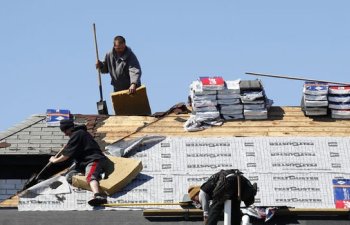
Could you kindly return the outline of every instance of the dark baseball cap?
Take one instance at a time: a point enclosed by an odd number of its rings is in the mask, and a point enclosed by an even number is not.
[[[74,127],[74,120],[72,119],[64,119],[60,121],[60,128],[62,132],[64,132],[68,129]]]

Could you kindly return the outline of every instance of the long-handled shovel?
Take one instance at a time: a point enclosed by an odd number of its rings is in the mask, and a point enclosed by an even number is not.
[[[48,162],[44,168],[37,174],[33,174],[24,185],[22,189],[22,191],[23,191],[31,187],[36,184],[37,184],[38,181],[41,175],[52,163],[50,162]],[[56,155],[55,156],[55,157],[59,156],[64,149],[64,146],[59,152],[58,151]]]
[[[101,115],[108,115],[108,111],[106,101],[103,100],[102,86],[101,77],[101,73],[99,68],[98,70],[98,79],[99,85],[100,101],[97,102],[97,106],[98,114]],[[96,30],[95,23],[93,23],[94,38],[96,54],[97,61],[99,61],[98,47],[97,45]]]

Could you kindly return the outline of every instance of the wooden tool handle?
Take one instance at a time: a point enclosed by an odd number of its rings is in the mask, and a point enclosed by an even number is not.
[[[96,55],[97,62],[99,62],[99,56],[97,42],[96,32],[96,28],[95,23],[93,23],[93,27],[94,39]],[[103,101],[102,83],[101,78],[101,73],[99,67],[98,69],[98,77],[99,89],[100,97],[100,101]]]
[[[35,178],[36,179],[38,179],[43,172],[52,164],[52,162],[48,162],[44,168],[39,172]],[[63,147],[56,153],[55,157],[59,156],[62,152],[64,150],[65,146]]]
[[[149,206],[166,205],[189,205],[189,203],[187,202],[170,203],[163,203],[155,202],[153,203],[113,203],[103,204],[103,206],[116,207],[134,206]]]

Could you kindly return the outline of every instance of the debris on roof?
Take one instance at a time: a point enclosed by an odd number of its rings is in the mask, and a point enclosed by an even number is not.
[[[6,148],[11,146],[12,145],[6,142],[0,142],[0,148]]]

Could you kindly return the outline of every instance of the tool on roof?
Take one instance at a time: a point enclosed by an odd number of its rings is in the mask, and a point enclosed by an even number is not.
[[[101,206],[112,207],[120,207],[137,206],[153,206],[170,205],[188,206],[190,206],[192,203],[192,201],[182,201],[184,202],[167,203],[156,202],[142,203],[110,203],[104,204]]]
[[[97,102],[97,106],[98,114],[101,115],[108,115],[108,110],[107,106],[106,101],[103,100],[102,84],[101,79],[101,73],[99,68],[98,71],[98,81],[99,85],[100,101]],[[97,61],[99,61],[99,57],[98,50],[96,34],[96,27],[94,22],[93,25],[94,38],[96,54]]]
[[[311,79],[299,77],[295,77],[283,75],[276,75],[266,74],[258,73],[246,72],[245,74],[249,75],[260,76],[276,78],[290,79],[295,80],[307,81],[314,82],[329,83],[341,85],[350,85],[350,83],[340,82],[329,81],[321,80]]]
[[[33,174],[24,185],[22,189],[22,191],[23,191],[33,186],[38,183],[38,181],[41,175],[52,163],[50,162],[48,162],[44,168],[37,174]],[[55,156],[57,157],[61,154],[64,149],[64,147],[58,151]]]

